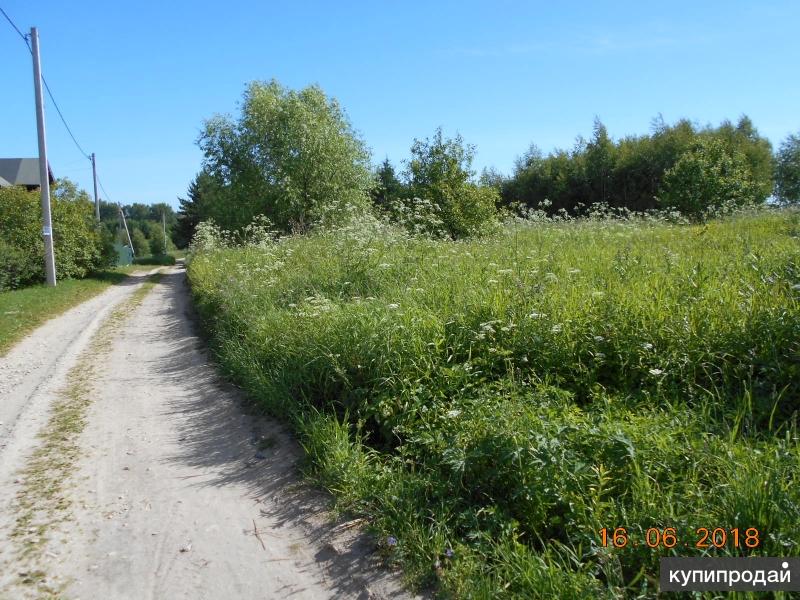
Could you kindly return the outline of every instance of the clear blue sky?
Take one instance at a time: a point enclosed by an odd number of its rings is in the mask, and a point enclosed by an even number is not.
[[[669,123],[686,116],[704,125],[747,114],[775,146],[789,133],[800,130],[800,4],[797,0],[630,2],[381,1],[359,2],[265,2],[145,1],[129,2],[0,0],[0,4],[25,33],[33,24],[40,30],[43,71],[80,144],[98,156],[98,170],[112,201],[177,203],[203,159],[195,143],[202,121],[216,113],[235,113],[246,81],[275,78],[293,88],[315,83],[340,100],[372,151],[374,163],[387,156],[396,164],[406,158],[413,138],[429,136],[439,124],[449,136],[457,132],[477,146],[476,167],[493,166],[509,174],[516,158],[533,142],[545,151],[572,145],[576,135],[590,135],[594,116],[600,116],[614,138],[648,132],[651,119],[660,112]],[[20,39],[4,21],[0,21],[0,55],[2,59],[0,157],[37,156],[30,57]],[[91,171],[49,106],[47,120],[50,161],[57,176],[68,176],[90,191]]]

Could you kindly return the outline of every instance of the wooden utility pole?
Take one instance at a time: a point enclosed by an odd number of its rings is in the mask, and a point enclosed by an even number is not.
[[[32,46],[37,126],[39,156],[41,201],[43,226],[42,231],[45,249],[45,269],[47,285],[52,287],[56,286],[56,280],[50,200],[50,186],[46,144],[44,108],[42,90],[42,84],[38,32],[37,28],[33,27],[30,34]]]
[[[94,200],[95,204],[95,212],[96,220],[100,223],[100,206],[98,194],[98,187],[96,171],[96,166],[95,153],[91,153],[91,158],[93,173]]]

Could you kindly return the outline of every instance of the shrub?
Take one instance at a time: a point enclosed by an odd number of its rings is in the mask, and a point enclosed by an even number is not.
[[[57,278],[85,277],[89,272],[109,265],[112,256],[104,247],[104,242],[99,229],[95,223],[93,206],[85,192],[80,192],[69,180],[59,180],[54,187],[51,197],[51,214]],[[5,282],[0,289],[21,287],[44,279],[44,246],[41,236],[41,219],[40,196],[39,191],[29,192],[21,187],[0,189],[0,238],[4,246],[2,262],[6,275],[2,276]]]
[[[691,149],[680,157],[674,166],[665,172],[659,198],[662,208],[673,208],[688,216],[697,217],[707,212],[717,213],[757,203],[758,188],[751,174],[744,154],[735,150],[729,152],[722,141],[711,138],[701,138]]]
[[[444,230],[453,238],[469,237],[486,233],[497,224],[496,204],[499,200],[499,193],[495,188],[479,186],[471,182],[474,173],[471,168],[475,148],[465,144],[460,135],[450,139],[444,137],[440,127],[431,139],[415,140],[411,150],[412,157],[408,167],[408,176],[413,193],[416,197],[426,200],[436,207],[437,220],[441,220]],[[434,229],[439,225],[430,225]]]

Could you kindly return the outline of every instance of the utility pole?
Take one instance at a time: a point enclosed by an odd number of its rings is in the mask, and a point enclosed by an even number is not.
[[[128,229],[125,215],[121,205],[118,203],[118,208],[126,233],[129,244],[131,250],[132,256],[135,256],[135,253],[130,234]]]
[[[93,173],[94,198],[95,204],[95,212],[96,220],[100,223],[100,206],[98,194],[98,186],[97,181],[96,168],[95,153],[91,153],[91,158]]]
[[[51,287],[56,286],[56,278],[50,202],[50,192],[49,171],[46,147],[45,120],[42,87],[38,32],[37,28],[33,27],[30,33],[32,45],[37,126],[39,157],[41,202],[43,227],[42,232],[45,249],[45,269],[47,285]]]

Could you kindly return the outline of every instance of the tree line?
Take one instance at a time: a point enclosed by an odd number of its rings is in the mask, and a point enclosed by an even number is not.
[[[275,81],[250,83],[245,92],[239,116],[216,116],[206,121],[198,143],[204,155],[203,167],[190,185],[186,198],[181,198],[172,238],[179,247],[188,245],[199,222],[211,219],[227,230],[242,230],[256,215],[265,215],[279,232],[300,232],[371,210],[412,229],[456,238],[480,234],[492,228],[502,211],[529,208],[576,214],[595,204],[638,211],[677,210],[690,218],[765,202],[771,196],[784,203],[800,201],[800,136],[789,136],[776,153],[747,116],[715,126],[699,126],[685,119],[669,125],[660,116],[652,121],[650,133],[613,140],[604,124],[596,118],[591,139],[578,138],[573,148],[545,154],[533,144],[518,160],[509,177],[488,169],[479,176],[472,167],[475,149],[458,135],[448,139],[439,128],[431,137],[413,140],[409,157],[398,170],[387,158],[375,168],[371,167],[369,150],[337,102],[316,85],[293,91]]]
[[[149,205],[141,203],[134,203],[121,206],[100,200],[100,213],[102,228],[106,235],[110,236],[118,243],[128,246],[128,241],[121,218],[120,209],[124,214],[135,256],[140,257],[164,254],[176,249],[173,239],[177,216],[175,211],[168,203],[156,203]]]

